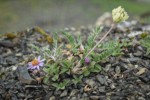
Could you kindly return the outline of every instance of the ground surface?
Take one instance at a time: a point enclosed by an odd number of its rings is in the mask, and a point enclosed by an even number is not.
[[[1,38],[0,45],[0,99],[3,100],[108,100],[149,100],[150,96],[150,55],[146,55],[146,49],[139,45],[138,40],[138,35],[134,40],[133,44],[124,50],[123,51],[124,55],[117,57],[109,57],[106,61],[101,63],[102,71],[98,73],[94,73],[87,77],[84,77],[81,83],[76,85],[71,85],[67,87],[63,90],[56,90],[54,87],[48,86],[42,83],[37,83],[28,73],[26,65],[30,60],[34,58],[36,53],[34,54],[32,49],[29,46],[29,44],[36,44],[41,47],[47,45],[47,42],[39,43],[39,39],[42,35],[37,32],[33,29],[29,29],[22,31],[18,33],[19,38],[14,40],[13,43],[11,39]],[[129,22],[127,26],[126,25],[122,25],[117,28],[114,28],[110,35],[105,39],[107,40],[117,38],[123,39],[122,38],[128,37],[127,35],[136,31],[141,32],[145,31],[149,33],[149,25],[145,24],[145,25],[139,24],[141,23],[134,22],[134,24]],[[81,32],[84,36],[90,32],[93,28],[81,28],[77,29],[69,29],[64,31],[69,31],[74,34],[77,32]],[[108,27],[104,27],[102,34],[108,30]]]

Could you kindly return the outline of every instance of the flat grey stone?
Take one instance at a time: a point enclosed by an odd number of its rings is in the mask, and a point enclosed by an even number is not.
[[[24,67],[18,67],[17,70],[17,75],[20,81],[25,84],[36,84],[37,83],[36,80],[33,79],[29,74],[26,66],[22,66]]]
[[[61,93],[60,97],[68,96],[67,95],[67,91],[65,90]]]

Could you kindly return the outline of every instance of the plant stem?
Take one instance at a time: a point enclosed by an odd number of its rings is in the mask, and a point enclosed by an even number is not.
[[[113,29],[114,25],[113,23],[111,26],[111,27],[107,33],[99,40],[93,48],[89,51],[85,57],[85,58],[88,57],[91,52],[102,42],[111,31]]]
[[[88,56],[89,56],[90,53],[102,42],[111,31],[113,29],[114,25],[114,22],[111,27],[107,33],[100,39],[97,43],[87,54],[84,58],[84,59]],[[79,68],[81,63],[81,59],[80,62],[79,60],[77,64],[72,70],[72,71],[74,74],[77,73],[79,73],[77,72],[83,68]]]

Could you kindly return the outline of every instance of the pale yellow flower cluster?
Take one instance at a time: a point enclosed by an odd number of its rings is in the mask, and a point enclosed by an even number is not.
[[[114,22],[119,23],[128,19],[128,17],[129,17],[127,13],[124,9],[124,7],[123,9],[120,5],[119,7],[112,10],[112,17]]]

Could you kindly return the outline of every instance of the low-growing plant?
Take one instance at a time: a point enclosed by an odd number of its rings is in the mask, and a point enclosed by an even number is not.
[[[77,84],[81,82],[82,81],[83,75],[81,75],[78,77],[75,75],[73,75],[72,83],[76,85]]]
[[[63,82],[52,83],[52,86],[56,87],[57,90],[61,90],[60,89],[62,90],[66,88],[65,87],[69,84],[70,80],[66,80],[68,79],[64,80]]]
[[[89,36],[88,36],[86,41],[82,41],[81,35],[77,37],[67,32],[62,32],[66,39],[65,43],[62,42],[58,44],[58,34],[56,33],[54,34],[53,45],[49,47],[50,46],[39,48],[38,46],[32,45],[30,46],[34,48],[34,49],[38,51],[39,55],[41,55],[45,60],[45,64],[43,70],[45,73],[43,82],[49,85],[51,85],[57,88],[58,89],[65,89],[65,87],[71,84],[75,84],[75,85],[81,82],[82,82],[82,78],[87,76],[91,74],[92,73],[96,73],[100,72],[102,68],[101,67],[99,63],[100,63],[105,60],[111,56],[117,56],[122,54],[122,48],[128,44],[127,41],[122,41],[122,43],[119,42],[119,40],[112,40],[107,42],[103,42],[103,41],[113,28],[114,24],[113,24],[109,31],[97,42],[97,38],[101,32],[102,28],[100,27],[94,28],[96,29],[92,31]],[[126,20],[128,17],[127,13],[125,12],[123,8],[119,7],[116,9],[114,9],[112,13],[114,22],[118,23],[119,22]],[[66,41],[68,45],[66,47]]]
[[[89,35],[87,39],[87,44],[85,45],[86,49],[91,49],[94,45],[96,41],[92,41],[94,40],[98,37],[101,32],[101,29],[102,31],[103,27],[96,27]]]
[[[95,73],[96,72],[97,73],[101,71],[101,66],[94,61],[92,61],[89,66],[83,67],[83,75],[86,76],[90,75],[90,73]]]
[[[141,39],[140,42],[141,45],[147,49],[147,54],[150,54],[150,35],[146,36],[146,37]]]

